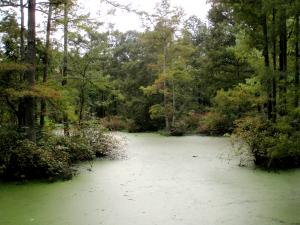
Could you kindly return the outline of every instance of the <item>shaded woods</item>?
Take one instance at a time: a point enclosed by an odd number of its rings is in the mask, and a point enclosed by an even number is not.
[[[197,16],[185,17],[182,8],[173,8],[167,0],[162,0],[151,15],[110,1],[101,2],[140,15],[145,23],[145,30],[121,32],[113,29],[103,30],[101,18],[97,21],[90,18],[88,13],[83,13],[76,1],[66,0],[33,1],[2,1],[1,7],[0,36],[1,40],[0,59],[1,92],[0,99],[1,148],[0,153],[0,177],[16,179],[50,178],[68,175],[70,166],[75,162],[90,159],[118,145],[106,132],[103,127],[109,130],[126,130],[130,132],[159,131],[168,135],[182,135],[186,133],[198,133],[210,135],[232,134],[239,143],[245,144],[242,151],[249,151],[257,165],[267,168],[286,168],[299,166],[300,159],[299,57],[299,1],[261,0],[255,2],[212,0],[208,18],[210,24],[205,24]],[[54,133],[63,129],[65,135],[59,136]],[[37,18],[45,18],[42,24],[37,25]],[[91,133],[86,135],[87,129],[92,129]]]

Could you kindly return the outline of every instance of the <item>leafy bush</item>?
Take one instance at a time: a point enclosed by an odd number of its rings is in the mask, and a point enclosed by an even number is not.
[[[232,89],[225,91],[222,89],[218,91],[214,99],[214,111],[219,112],[225,115],[233,121],[243,116],[252,112],[256,113],[259,106],[263,105],[266,101],[265,95],[262,90],[263,90],[262,86],[257,77],[253,77],[255,78],[247,79],[245,84],[240,84],[236,86]]]
[[[187,125],[184,120],[178,120],[173,127],[171,127],[170,131],[170,135],[173,136],[180,136],[184,135],[187,131]]]
[[[19,140],[21,140],[21,135],[15,130],[10,129],[3,127],[1,127],[0,130],[0,177],[4,174],[6,169],[6,165],[8,164],[10,159],[10,155],[13,149],[16,148],[17,142]]]
[[[186,132],[195,132],[198,128],[202,115],[203,114],[192,111],[188,113],[187,114],[182,116],[179,121],[180,123],[184,123],[184,128]]]
[[[21,135],[15,130],[5,128],[1,127],[0,132],[0,166],[5,163],[8,159],[9,151],[10,153],[12,149],[15,148],[17,141],[21,139]]]
[[[91,160],[95,158],[95,154],[92,149],[88,142],[83,138],[78,135],[74,135],[76,136],[72,136],[66,137],[67,136],[58,137],[54,138],[53,142],[51,143],[52,147],[56,152],[60,151],[66,153],[68,156],[68,161],[71,163],[75,163],[81,161],[86,161]]]
[[[110,116],[108,117],[102,118],[100,121],[101,125],[109,130],[114,131],[119,131],[127,129],[124,121],[120,116]]]
[[[72,173],[70,166],[68,162],[68,156],[62,152],[59,154],[55,154],[55,152],[37,145],[35,143],[26,139],[17,141],[16,146],[9,153],[9,159],[6,163],[5,168],[3,175],[4,179],[15,180],[40,179],[48,179],[67,178],[71,177]]]
[[[227,116],[217,112],[210,112],[203,114],[203,115],[200,119],[198,130],[199,133],[207,134],[212,135],[221,135],[225,133],[230,132],[232,129],[232,123],[228,118]]]
[[[92,151],[97,157],[106,156],[113,158],[117,157],[118,154],[122,154],[117,150],[121,149],[121,141],[111,134],[105,131],[107,130],[103,127],[103,126],[96,123],[89,123],[84,125],[81,129],[74,133],[76,134],[74,135],[86,141],[86,145],[90,147]]]
[[[126,119],[125,123],[126,129],[127,131],[131,133],[138,132],[141,130],[141,127],[137,125],[135,121],[132,119]]]
[[[237,85],[233,88],[226,91],[222,89],[218,91],[216,96],[214,98],[214,105],[210,112],[203,115],[203,116],[200,120],[200,125],[198,129],[198,132],[213,135],[219,135],[232,132],[234,128],[234,121],[246,116],[252,115],[257,113],[257,109],[263,105],[266,101],[265,97],[265,93],[263,91],[261,83],[257,77],[255,77],[246,80],[246,83]]]
[[[52,135],[48,133],[43,134],[43,138],[36,143],[30,141],[26,139],[22,139],[22,136],[16,131],[4,129],[5,130],[0,130],[0,179],[13,180],[47,179],[49,180],[62,179],[67,179],[71,178],[75,171],[72,169],[72,165],[77,162],[91,160],[97,157],[107,156],[111,158],[118,158],[121,154],[118,150],[121,142],[111,135],[105,132],[105,129],[97,125],[90,124],[75,131],[72,131],[70,136],[66,137],[67,136]]]
[[[137,132],[143,130],[143,129],[140,125],[139,126],[135,120],[129,118],[125,118],[118,116],[111,116],[107,117],[100,119],[100,124],[107,129],[111,131],[120,131]]]
[[[254,163],[259,166],[266,168],[285,168],[296,167],[300,165],[300,132],[296,131],[292,131],[292,127],[288,123],[281,120],[274,124],[268,121],[261,117],[252,117],[248,116],[236,121],[236,128],[234,132],[234,136],[238,138],[237,140],[242,140],[249,148],[250,152],[254,158]],[[247,151],[247,148],[241,148],[242,151]]]

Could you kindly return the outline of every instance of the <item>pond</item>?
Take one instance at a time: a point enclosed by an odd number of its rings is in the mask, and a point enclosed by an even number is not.
[[[300,170],[293,170],[285,172],[266,172],[249,168],[243,168],[238,166],[239,159],[232,153],[232,148],[229,139],[223,138],[191,136],[181,137],[165,137],[154,134],[130,134],[120,133],[127,138],[127,160],[100,160],[93,163],[91,171],[89,164],[83,164],[80,168],[80,174],[70,181],[52,183],[0,184],[0,225],[135,225],[215,225],[219,224],[232,225],[255,225],[276,224],[293,225],[300,224]]]

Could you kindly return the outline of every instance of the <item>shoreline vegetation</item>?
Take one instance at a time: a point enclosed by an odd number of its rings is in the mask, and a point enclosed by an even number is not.
[[[184,126],[171,128],[173,129],[169,131],[164,130],[154,131],[163,136],[199,135],[210,136],[231,137],[233,149],[241,157],[242,165],[246,165],[249,163],[253,163],[258,167],[269,170],[300,168],[300,152],[299,148],[300,144],[300,133],[295,131],[292,126],[290,128],[286,123],[284,129],[288,129],[291,131],[288,133],[279,126],[281,124],[273,124],[269,121],[264,119],[263,117],[249,116],[244,117],[235,121],[231,121],[225,120],[226,116],[221,116],[214,112],[210,112],[197,115],[193,115],[193,119],[189,123],[185,120]],[[139,132],[139,131],[131,129],[131,123],[128,127],[125,119],[123,123],[121,117],[112,117],[110,118],[105,118],[105,125],[107,129],[114,131]]]
[[[0,164],[0,180],[8,182],[14,181],[23,182],[34,180],[38,180],[52,182],[58,180],[68,180],[77,174],[76,165],[81,162],[90,162],[98,158],[121,159],[126,155],[124,148],[125,142],[114,135],[113,132],[119,131],[133,133],[141,133],[136,130],[131,130],[126,127],[126,120],[120,122],[120,118],[104,119],[113,123],[106,122],[106,127],[95,122],[90,122],[83,124],[80,128],[76,127],[70,129],[69,136],[65,136],[62,128],[41,132],[40,136],[37,142],[33,142],[27,139],[14,129],[10,129],[1,127],[0,132],[0,147],[1,151]],[[239,123],[232,133],[221,133],[230,130],[220,126],[207,128],[207,124],[199,125],[198,129],[194,129],[192,125],[184,130],[169,132],[164,130],[154,131],[148,131],[164,136],[180,136],[191,135],[212,136],[227,137],[231,139],[233,149],[232,151],[238,154],[240,158],[240,166],[254,165],[259,168],[266,170],[285,170],[299,167],[299,155],[293,153],[291,150],[297,149],[300,143],[298,137],[294,136],[292,140],[286,138],[282,140],[285,145],[280,148],[276,149],[277,140],[279,134],[271,136],[270,130],[275,129],[271,127],[266,123],[255,118],[248,117],[244,123]],[[268,142],[265,141],[268,136]],[[281,153],[284,148],[284,154]]]
[[[0,147],[1,151],[0,158],[0,179],[3,181],[18,181],[41,180],[49,181],[62,180],[70,180],[77,172],[76,165],[81,162],[90,162],[97,158],[102,158],[117,159],[122,158],[124,154],[122,147],[124,143],[101,126],[90,123],[79,128],[75,128],[70,130],[69,136],[63,136],[61,130],[56,130],[53,132],[42,133],[37,142],[33,142],[25,138],[19,133],[12,129],[0,128]]]

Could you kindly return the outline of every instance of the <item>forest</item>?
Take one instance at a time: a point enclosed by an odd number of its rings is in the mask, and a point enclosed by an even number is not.
[[[299,32],[300,0],[258,0],[254,1],[210,0],[211,8],[208,14],[208,24],[201,20],[197,15],[186,18],[181,7],[172,7],[168,0],[161,0],[152,14],[110,0],[102,0],[105,4],[139,15],[144,24],[145,30],[121,32],[115,29],[103,30],[100,16],[97,21],[90,17],[88,12],[81,12],[76,0],[49,0],[45,1],[1,0],[0,17],[0,177],[4,180],[53,179],[69,179],[74,173],[72,164],[112,154],[119,146],[118,140],[106,131],[147,132],[158,132],[163,135],[177,136],[193,134],[215,136],[231,136],[241,154],[247,153],[256,166],[266,169],[284,169],[300,167],[300,104],[299,77],[300,73]],[[40,14],[45,19],[43,32],[37,25],[41,18]]]

